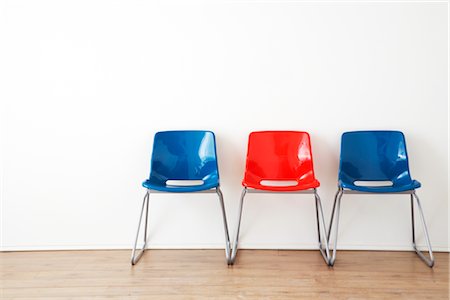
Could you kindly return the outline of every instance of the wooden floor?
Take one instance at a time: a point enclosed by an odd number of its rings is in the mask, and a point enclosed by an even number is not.
[[[129,263],[130,251],[65,251],[43,252],[18,252],[0,253],[0,269],[1,299],[74,298],[163,299],[366,299],[372,298],[395,299],[449,299],[449,253],[436,253],[436,266],[430,270],[413,252],[386,252],[340,251],[334,268],[330,268],[325,265],[318,251],[278,251],[240,250],[236,264],[232,267],[227,267],[224,260],[224,252],[219,250],[149,250],[134,268]]]

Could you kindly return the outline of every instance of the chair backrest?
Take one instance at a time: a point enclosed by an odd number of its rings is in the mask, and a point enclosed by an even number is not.
[[[163,182],[170,180],[206,180],[214,178],[218,180],[219,176],[217,162],[215,136],[213,132],[209,131],[164,131],[155,134],[152,154],[151,165],[150,178]]]
[[[408,163],[408,159],[405,140],[403,133],[399,131],[357,131],[353,132],[346,132],[342,135],[339,174],[339,179],[352,184],[356,181],[390,181],[395,185],[404,181],[411,181]]]
[[[298,182],[307,182],[315,180],[313,166],[309,134],[305,132],[291,131],[262,131],[260,132],[252,132],[249,136],[246,166],[244,178],[244,182],[251,182],[259,184],[263,180],[294,180]]]

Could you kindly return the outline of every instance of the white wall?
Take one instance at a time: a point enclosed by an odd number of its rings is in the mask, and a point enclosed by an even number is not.
[[[0,8],[1,250],[28,249],[131,248],[144,190],[140,185],[148,174],[153,134],[157,131],[171,129],[211,129],[217,134],[220,171],[231,231],[234,235],[248,133],[253,130],[272,129],[305,130],[311,132],[317,177],[322,183],[320,190],[328,222],[336,186],[340,137],[343,131],[365,129],[393,129],[405,131],[413,176],[424,184],[418,193],[422,200],[435,250],[448,250],[448,57],[447,3],[326,2],[276,1],[215,2],[79,1],[24,1],[2,1]],[[316,244],[312,196],[252,195],[245,205],[241,239],[243,248],[314,248]],[[348,196],[343,199],[339,248],[356,249],[410,249],[410,216],[408,196]],[[223,247],[223,235],[218,202],[212,195],[156,195],[151,202],[151,246],[193,248]]]

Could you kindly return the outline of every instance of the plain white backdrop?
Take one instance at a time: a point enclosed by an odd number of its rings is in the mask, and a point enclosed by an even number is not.
[[[434,249],[448,252],[448,4],[444,2],[386,2],[218,1],[209,2],[195,1],[37,1],[0,1],[0,32],[1,250],[130,248],[135,234],[141,202],[145,192],[140,183],[148,176],[153,135],[156,131],[175,129],[207,129],[216,132],[221,180],[231,232],[234,236],[248,134],[255,130],[283,129],[308,131],[311,135],[317,177],[321,182],[320,192],[328,222],[336,189],[340,136],[345,130],[390,129],[403,131],[406,135],[412,175],[424,185],[417,192],[422,201]],[[316,248],[313,196],[251,195],[244,206],[241,240],[241,248]],[[156,195],[150,201],[150,247],[171,248],[217,248],[225,246],[218,199],[212,195]],[[351,196],[343,198],[339,245],[343,249],[411,249],[409,196]],[[419,231],[419,245],[425,244]]]

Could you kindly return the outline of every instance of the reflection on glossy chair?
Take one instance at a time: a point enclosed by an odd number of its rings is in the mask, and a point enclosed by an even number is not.
[[[147,245],[147,232],[148,218],[149,198],[151,193],[192,193],[196,192],[207,193],[217,193],[222,213],[225,235],[225,250],[227,263],[230,263],[230,255],[231,250],[227,222],[224,205],[223,196],[219,184],[219,175],[217,161],[215,137],[212,131],[164,131],[155,134],[151,162],[151,168],[149,179],[143,182],[143,186],[147,189],[143,202],[139,221],[137,234],[132,253],[131,264],[136,264],[141,257],[145,250]],[[145,212],[144,235],[144,244],[137,255],[136,251],[144,210]]]
[[[320,185],[314,174],[313,164],[309,134],[305,132],[289,131],[264,131],[260,132],[252,132],[249,137],[246,163],[244,179],[242,183],[244,187],[241,196],[238,217],[238,225],[231,258],[231,264],[235,261],[238,249],[239,233],[243,207],[244,198],[247,193],[280,193],[303,194],[314,194],[315,198],[318,239],[319,249],[326,263],[329,264],[329,256],[328,243],[322,243],[321,226],[323,233],[323,241],[325,241],[327,236],[321,201],[316,189]],[[322,222],[322,227],[320,224],[320,219]]]
[[[340,207],[341,201],[343,194],[410,194],[412,227],[412,240],[413,248],[420,257],[429,267],[433,267],[434,260],[430,242],[422,208],[418,197],[414,191],[422,185],[417,181],[411,179],[409,168],[405,139],[403,133],[398,131],[355,131],[342,134],[340,160],[338,180],[338,189],[335,198],[328,233],[328,242],[329,242],[334,219],[336,223],[334,230],[335,234],[334,241],[333,254],[330,260],[331,265],[335,263]],[[424,231],[429,254],[429,258],[425,257],[422,252],[417,249],[415,238],[414,203],[415,199],[419,211]],[[372,184],[361,184],[360,182],[376,183],[379,182],[388,182],[379,186]]]

